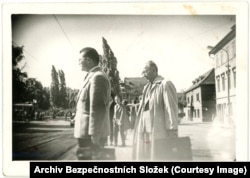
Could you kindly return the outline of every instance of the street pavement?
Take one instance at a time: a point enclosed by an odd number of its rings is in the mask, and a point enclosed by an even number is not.
[[[192,157],[193,157],[192,161],[235,161],[235,153],[236,149],[235,140],[235,130],[232,128],[228,128],[222,127],[213,123],[206,123],[194,121],[193,122],[183,120],[179,126],[179,136],[182,137],[189,136],[191,140],[192,150]],[[126,147],[122,147],[120,146],[116,147],[112,146],[106,146],[109,148],[115,148],[116,157],[116,161],[132,161],[132,145],[133,131],[128,131],[127,136],[126,143]],[[70,151],[70,153],[61,159],[68,160],[76,160],[75,153],[77,146]],[[121,142],[119,139],[119,143],[121,146]]]
[[[77,149],[77,143],[73,136],[73,130],[68,121],[60,120],[47,120],[45,121],[32,121],[27,124],[23,123],[15,123],[13,137],[13,147],[15,153],[25,153],[24,157],[17,157],[17,160],[23,159],[24,160],[49,160],[78,161],[75,154]],[[179,126],[179,137],[189,136],[191,140],[193,157],[192,161],[231,161],[235,160],[235,153],[236,149],[235,140],[235,129],[227,127],[222,127],[213,123],[205,123],[197,121],[192,121],[182,120]],[[108,143],[108,148],[114,148],[115,150],[116,161],[132,161],[132,145],[133,131],[128,131],[126,139],[126,147],[119,146],[122,142],[118,139],[118,147],[113,146]],[[32,157],[33,154],[37,157]]]

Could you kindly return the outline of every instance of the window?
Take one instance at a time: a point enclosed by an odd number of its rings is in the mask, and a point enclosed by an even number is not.
[[[200,113],[198,108],[197,111],[197,117],[200,118]]]
[[[189,103],[189,97],[187,97],[187,103]]]
[[[225,91],[225,77],[223,73],[222,76],[222,90]]]
[[[231,83],[230,70],[227,75],[228,77],[228,88],[231,89]]]
[[[233,71],[233,76],[234,84],[234,88],[236,88],[236,68],[234,66]]]
[[[228,59],[229,61],[230,57],[230,53],[228,45],[225,49],[224,54],[225,52],[225,61],[226,63]]]
[[[220,78],[221,77],[217,76],[217,89],[219,93],[220,91]]]
[[[219,67],[220,63],[219,65],[219,59],[218,55],[219,54],[215,55],[216,65],[216,67]]]
[[[196,100],[199,101],[200,101],[199,97],[199,93],[197,93],[196,96]]]
[[[237,56],[236,55],[236,52],[235,41],[233,41],[232,44],[233,57]]]
[[[193,96],[191,96],[191,103],[193,103]]]
[[[220,52],[221,64],[224,64],[225,60],[224,61],[225,57],[225,53],[222,49]]]

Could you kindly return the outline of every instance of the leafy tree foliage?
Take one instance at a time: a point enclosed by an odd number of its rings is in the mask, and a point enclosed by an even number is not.
[[[44,87],[42,91],[42,97],[40,101],[39,102],[39,107],[42,109],[46,110],[50,108],[50,91],[49,87]]]
[[[63,71],[64,70],[59,70],[58,72],[60,81],[59,88],[59,95],[58,102],[60,103],[58,103],[60,107],[65,108],[67,108],[67,99],[66,86],[65,75]]]
[[[79,90],[75,89],[67,88],[67,94],[68,108],[71,109],[75,109],[77,100],[77,98]]]
[[[15,69],[17,67],[18,63],[22,61],[24,59],[23,50],[24,46],[16,46],[12,44],[12,65]]]
[[[119,95],[120,93],[120,89],[119,80],[120,82],[119,72],[117,69],[117,60],[112,50],[108,44],[106,39],[104,38],[102,38],[103,46],[103,53],[104,53],[102,57],[100,65],[109,78],[111,85],[111,92],[115,95]]]
[[[43,87],[40,81],[38,81],[34,78],[28,78],[26,81],[26,98],[28,101],[32,101],[37,104],[38,107],[42,109],[48,109],[50,105],[49,102],[49,95],[48,91],[44,88]]]
[[[25,81],[28,76],[27,73],[21,71],[23,70],[17,65],[24,59],[23,50],[23,46],[21,47],[12,45],[12,85],[13,99],[12,97],[13,103],[22,102],[26,101],[25,97],[24,92],[25,94]]]
[[[50,98],[51,106],[53,107],[55,107],[59,106],[59,85],[58,74],[54,66],[55,65],[52,65],[51,76],[51,81],[50,94]]]
[[[41,82],[38,81],[34,78],[28,78],[28,76],[26,72],[22,72],[23,66],[21,69],[19,63],[24,60],[24,57],[23,52],[24,48],[23,46],[19,47],[19,46],[12,45],[12,81],[13,87],[12,85],[13,91],[13,103],[22,103],[27,102],[31,103],[32,102],[37,104],[38,108],[44,109],[48,109],[50,105],[49,104],[49,95],[47,90],[42,86]]]

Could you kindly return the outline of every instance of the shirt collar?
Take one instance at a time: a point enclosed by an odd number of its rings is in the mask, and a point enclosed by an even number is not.
[[[88,73],[92,72],[100,68],[98,67],[100,66],[96,66],[92,68],[91,68]]]
[[[154,80],[152,84],[160,83],[164,78],[162,76],[158,75]]]
[[[89,76],[89,73],[90,75],[92,71],[93,72],[99,69],[101,67],[98,66],[94,66],[96,67],[91,68],[86,74],[84,78],[85,81]]]

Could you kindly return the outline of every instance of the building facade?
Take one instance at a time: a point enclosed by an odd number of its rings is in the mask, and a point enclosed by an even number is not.
[[[213,120],[215,113],[215,107],[216,103],[215,98],[215,82],[214,78],[215,74],[214,69],[212,69],[200,76],[193,81],[193,85],[187,90],[185,91],[186,95],[187,106],[185,109],[185,114],[187,119],[193,121],[194,119],[197,120],[204,122],[210,122]]]
[[[133,100],[139,100],[140,95],[142,95],[142,92],[144,87],[147,83],[148,82],[145,78],[139,77],[132,77],[130,78],[124,78],[124,82],[121,85],[121,90],[122,98],[127,100],[130,104],[132,101]]]
[[[214,47],[212,49],[209,53],[209,56],[215,60],[216,64],[215,70],[216,92],[216,118],[220,123],[225,124],[233,124],[235,120],[236,96],[236,38],[235,40],[236,34],[236,26],[234,25],[229,33]]]

